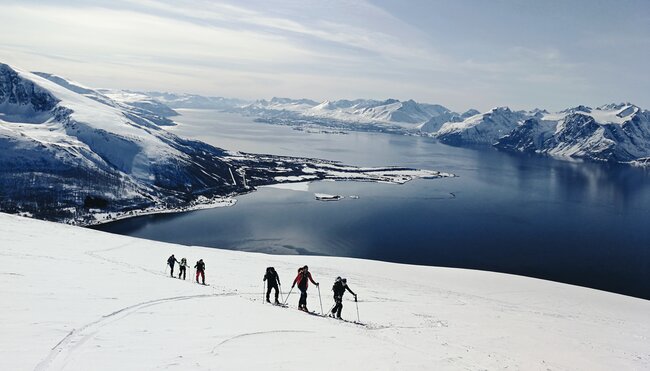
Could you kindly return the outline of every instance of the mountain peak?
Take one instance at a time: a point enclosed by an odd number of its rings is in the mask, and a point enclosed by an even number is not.
[[[579,112],[590,113],[592,112],[592,108],[587,106],[581,105],[578,106],[569,108],[568,108],[559,112],[564,113],[574,113]]]

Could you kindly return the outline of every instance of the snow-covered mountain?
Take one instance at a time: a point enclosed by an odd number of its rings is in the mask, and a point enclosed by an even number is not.
[[[232,166],[225,161],[223,151],[200,143],[181,139],[160,128],[162,117],[140,107],[120,103],[97,91],[49,74],[27,72],[0,64],[0,182],[0,209],[7,211],[29,213],[36,216],[60,220],[64,218],[77,218],[93,209],[110,209],[114,210],[145,207],[163,203],[172,205],[184,203],[201,195],[209,197],[244,190],[241,182],[234,182],[230,173]]]
[[[168,118],[177,115],[175,111],[169,107],[153,99],[141,94],[124,91],[118,91],[102,89],[93,89],[76,82],[64,78],[60,76],[42,72],[34,72],[34,74],[50,81],[71,91],[85,96],[100,103],[117,108],[134,117],[143,117],[157,125],[162,126],[172,126],[176,124]]]
[[[97,91],[115,101],[126,105],[138,107],[150,112],[154,113],[163,117],[171,117],[179,115],[174,109],[158,100],[144,93],[137,92],[126,90],[104,89],[97,89]]]
[[[518,276],[471,270],[406,265],[359,259],[333,257],[272,255],[168,244],[13,216],[0,213],[0,232],[4,262],[0,267],[0,291],[5,299],[0,302],[0,370],[36,370],[282,370],[506,370],[649,370],[650,301],[574,286]],[[359,296],[356,304],[348,292],[343,298],[343,321],[306,314],[295,309],[299,297],[295,288],[288,298],[288,309],[262,303],[263,275],[267,266],[274,266],[280,276],[285,300],[297,267],[307,264],[320,289],[309,285],[308,308],[320,314],[319,290],[324,312],[334,305],[330,288],[336,276],[346,277],[351,289]],[[166,259],[172,254],[191,263],[186,281],[172,278],[163,270]],[[195,284],[191,268],[198,259],[205,260],[207,286]]]
[[[383,124],[412,128],[425,123],[435,117],[447,116],[451,117],[453,113],[448,109],[439,105],[419,103],[412,100],[402,101],[390,99],[384,101],[360,99],[354,100],[345,100],[325,101],[320,103],[306,99],[273,98],[269,101],[261,100],[241,108],[242,112],[251,115],[256,115],[263,118],[308,119],[329,120],[340,123]]]
[[[436,137],[445,143],[457,145],[470,144],[493,144],[501,137],[509,133],[529,117],[528,113],[521,111],[513,111],[506,107],[496,107],[487,112],[480,114],[476,114],[458,122],[447,122],[441,125],[439,130],[435,132]]]
[[[637,162],[650,156],[650,112],[628,103],[602,105],[594,109],[582,105],[552,114],[548,113],[528,119],[510,133],[499,139],[495,146],[500,149],[512,151],[545,154],[553,156],[613,162]]]
[[[430,133],[434,133],[440,130],[443,124],[450,122],[461,122],[470,117],[471,117],[481,113],[475,109],[471,109],[461,114],[454,112],[449,111],[436,116],[431,117],[428,121],[418,127],[421,132]]]

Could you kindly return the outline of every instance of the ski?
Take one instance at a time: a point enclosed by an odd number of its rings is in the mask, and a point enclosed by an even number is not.
[[[338,321],[357,325],[367,327],[367,324],[361,322],[350,320],[348,320],[341,318],[334,317],[328,314],[329,315],[323,315],[323,317],[329,318],[329,319]]]

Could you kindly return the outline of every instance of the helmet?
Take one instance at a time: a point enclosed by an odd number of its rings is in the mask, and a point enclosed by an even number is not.
[[[339,276],[338,276],[335,281],[337,281],[335,282],[341,281],[341,277]]]
[[[344,285],[345,284],[347,283],[347,279],[346,278],[342,278],[341,281]]]

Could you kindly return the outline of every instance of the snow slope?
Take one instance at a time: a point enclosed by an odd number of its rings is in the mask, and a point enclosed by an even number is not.
[[[126,105],[134,106],[161,116],[162,117],[171,117],[179,114],[170,107],[156,99],[152,98],[144,93],[136,92],[125,90],[118,90],[98,89],[97,91],[108,97],[114,101],[122,103]],[[174,123],[170,121],[172,125]]]
[[[196,192],[225,194],[243,188],[231,183],[230,166],[219,158],[224,153],[216,148],[180,138],[160,128],[161,120],[169,120],[144,109],[119,103],[96,91],[54,75],[28,72],[0,63],[0,182],[0,209],[29,213],[43,213],[40,217],[67,217],[74,218],[90,209],[108,205],[114,208],[135,208],[165,203],[176,204],[196,197]]]
[[[445,143],[457,145],[468,144],[486,144],[490,145],[494,143],[501,137],[509,133],[519,125],[522,121],[528,117],[523,111],[513,111],[506,107],[497,107],[485,113],[479,114],[469,117],[459,122],[449,122],[442,124],[439,130],[435,134],[438,139]]]
[[[1,265],[0,338],[0,370],[255,370],[455,370],[462,369],[581,370],[641,370],[650,368],[650,301],[546,281],[508,275],[476,271],[405,265],[346,258],[303,256],[278,256],[174,245],[114,235],[69,226],[0,214]],[[343,275],[359,297],[359,315],[365,326],[310,315],[294,310],[298,298],[294,291],[289,298],[291,309],[262,304],[262,277],[266,266],[276,266],[286,295],[297,266],[308,264],[316,281],[320,281],[323,307],[330,308],[333,302],[329,292],[334,278]],[[193,263],[201,257],[206,263],[207,287],[167,277],[163,270],[166,258],[173,253]],[[348,293],[344,300],[343,319],[356,320],[356,309]],[[308,307],[320,311],[317,288],[310,285]]]

